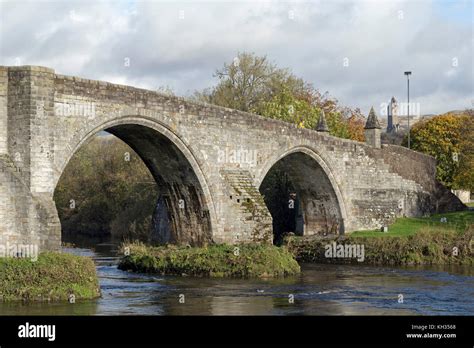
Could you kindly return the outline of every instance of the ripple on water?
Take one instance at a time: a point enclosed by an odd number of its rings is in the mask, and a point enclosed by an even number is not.
[[[404,315],[472,315],[474,311],[474,267],[460,268],[450,266],[442,267],[375,267],[359,265],[337,265],[303,264],[302,275],[283,279],[222,279],[147,275],[125,272],[118,269],[116,254],[107,249],[107,245],[101,245],[96,253],[89,249],[67,248],[63,251],[95,258],[102,294],[100,300],[71,304],[0,304],[1,314],[7,314],[118,315],[211,315],[215,314],[242,315]],[[185,294],[185,305],[179,303],[179,294]],[[403,295],[403,303],[398,302],[400,293]],[[294,296],[294,304],[289,301],[289,295]]]

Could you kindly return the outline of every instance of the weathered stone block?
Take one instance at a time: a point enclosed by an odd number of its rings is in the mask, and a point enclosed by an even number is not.
[[[377,141],[377,129],[369,129],[368,141],[370,145],[334,137],[255,115],[132,87],[55,74],[51,68],[28,67],[0,67],[0,243],[12,240],[35,240],[45,248],[59,247],[60,228],[52,195],[62,172],[77,149],[95,134],[106,129],[133,147],[148,166],[162,192],[162,210],[157,216],[168,216],[169,224],[159,237],[166,241],[184,244],[204,244],[216,242],[270,241],[272,220],[259,189],[270,170],[277,165],[294,177],[302,206],[304,234],[336,232],[344,233],[367,228],[380,228],[398,216],[417,216],[434,211],[462,208],[462,204],[436,183],[433,159],[406,149],[390,146],[381,148]]]

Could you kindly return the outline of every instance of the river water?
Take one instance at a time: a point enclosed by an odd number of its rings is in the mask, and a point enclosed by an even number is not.
[[[449,266],[427,267],[406,267],[402,268],[347,265],[302,264],[302,275],[290,278],[269,280],[251,279],[219,279],[135,274],[118,270],[116,255],[113,244],[96,245],[95,251],[76,248],[63,250],[71,253],[93,257],[97,266],[102,295],[100,299],[88,301],[79,301],[74,304],[45,303],[41,304],[0,304],[0,315],[474,315],[474,267]]]

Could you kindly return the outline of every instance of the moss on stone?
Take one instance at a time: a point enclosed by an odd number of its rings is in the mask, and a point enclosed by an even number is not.
[[[151,247],[138,243],[122,245],[129,251],[129,255],[123,257],[119,265],[119,269],[137,272],[182,275],[221,277],[281,277],[298,274],[300,270],[298,263],[286,249],[264,244],[216,245],[200,248],[191,248],[171,246]]]
[[[51,252],[44,252],[39,255],[36,261],[24,258],[0,258],[0,301],[16,301],[20,300],[25,301],[69,301],[73,294],[75,300],[90,299],[96,298],[100,296],[100,289],[95,266],[91,258],[63,253]]]

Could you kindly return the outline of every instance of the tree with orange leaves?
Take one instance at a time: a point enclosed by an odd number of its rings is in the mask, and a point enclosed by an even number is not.
[[[412,149],[435,157],[437,161],[437,179],[448,188],[474,190],[474,124],[472,111],[467,111],[461,114],[446,113],[415,124],[411,130]],[[403,145],[407,145],[407,139],[405,138]]]

